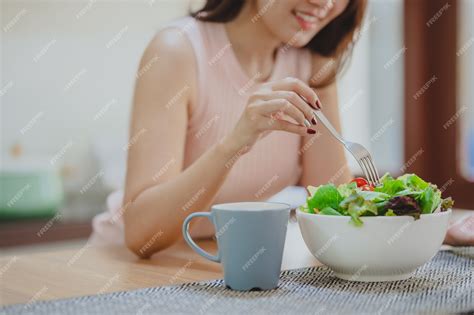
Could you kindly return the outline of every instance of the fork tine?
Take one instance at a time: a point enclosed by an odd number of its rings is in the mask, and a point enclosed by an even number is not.
[[[371,156],[369,156],[369,160],[371,164],[374,174],[376,181],[377,184],[380,184],[380,176],[379,176],[377,168],[376,169],[375,164]]]
[[[374,168],[377,181],[378,184],[380,184],[380,178],[377,168],[376,169],[375,164],[372,158],[370,156],[371,163],[372,161],[373,168]]]
[[[372,175],[373,182],[374,184],[378,184],[379,182],[378,177],[376,173],[376,170],[370,155],[365,157],[365,160],[368,165],[369,170]]]
[[[372,159],[371,158],[369,154],[368,161],[368,162],[372,171],[373,176],[374,180],[374,186],[379,184],[379,180],[378,175],[377,175],[375,166]]]
[[[365,155],[361,160],[367,170],[368,176],[367,178],[369,182],[369,184],[373,185],[375,183],[374,178],[372,171],[370,167],[370,163],[367,161],[367,157]]]
[[[347,150],[351,153],[358,163],[368,180],[375,184],[380,184],[380,178],[376,169],[373,161],[367,149],[358,143],[351,142],[346,140],[342,138],[338,131],[333,127],[331,123],[321,111],[314,111],[314,113],[331,134],[340,142],[342,143]],[[363,162],[363,158],[367,158],[367,160]]]
[[[371,159],[370,153],[367,157],[366,155],[366,160],[372,173],[374,181],[377,185],[379,182],[379,177],[374,163],[373,162],[372,157]]]
[[[377,174],[375,172],[375,166],[370,157],[370,154],[369,157],[367,159],[367,164],[369,165],[369,169],[370,169],[372,173],[372,178],[374,183],[374,187],[378,182],[377,177]]]
[[[363,172],[365,177],[368,179],[369,179],[369,178],[366,166],[362,163],[362,159],[356,158],[357,161]]]

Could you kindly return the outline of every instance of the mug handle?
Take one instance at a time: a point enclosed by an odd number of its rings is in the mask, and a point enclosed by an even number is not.
[[[212,213],[208,212],[197,212],[188,216],[185,220],[183,224],[182,230],[185,241],[187,242],[190,247],[200,255],[209,260],[216,262],[220,262],[220,258],[219,251],[218,251],[217,255],[212,255],[205,251],[194,242],[189,233],[189,225],[191,220],[196,217],[207,217],[212,223]]]

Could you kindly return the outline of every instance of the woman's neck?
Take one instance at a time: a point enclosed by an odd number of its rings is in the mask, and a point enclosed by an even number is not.
[[[228,37],[238,60],[244,70],[250,78],[258,77],[256,81],[262,81],[267,79],[271,74],[273,69],[275,53],[277,49],[281,44],[268,29],[258,18],[258,13],[253,2],[248,2],[248,5],[245,5],[237,18],[225,24]]]

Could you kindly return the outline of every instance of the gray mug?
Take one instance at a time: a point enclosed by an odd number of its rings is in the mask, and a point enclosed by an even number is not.
[[[197,212],[188,216],[183,223],[183,234],[186,241],[198,254],[212,261],[223,263],[225,285],[232,289],[241,291],[250,290],[255,288],[265,290],[276,288],[278,284],[289,216],[290,206],[282,203],[260,202],[239,202],[213,205],[210,212]],[[215,226],[218,249],[217,255],[212,255],[203,250],[194,242],[189,233],[189,222],[196,217],[208,217]]]

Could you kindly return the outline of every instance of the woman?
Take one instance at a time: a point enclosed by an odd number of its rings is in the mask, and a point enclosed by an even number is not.
[[[158,33],[145,51],[137,78],[130,137],[127,175],[124,196],[116,196],[110,212],[94,219],[95,240],[111,238],[124,243],[139,256],[146,257],[170,245],[180,237],[182,221],[190,213],[207,209],[214,203],[238,201],[265,200],[287,186],[296,185],[318,185],[329,181],[346,182],[351,179],[342,148],[327,133],[317,130],[313,111],[325,105],[324,112],[336,127],[340,128],[335,78],[349,57],[366,5],[366,0],[256,0],[246,1],[224,0],[208,0],[203,9],[190,17],[178,20]],[[192,232],[206,237],[214,233],[208,221],[197,221]]]

